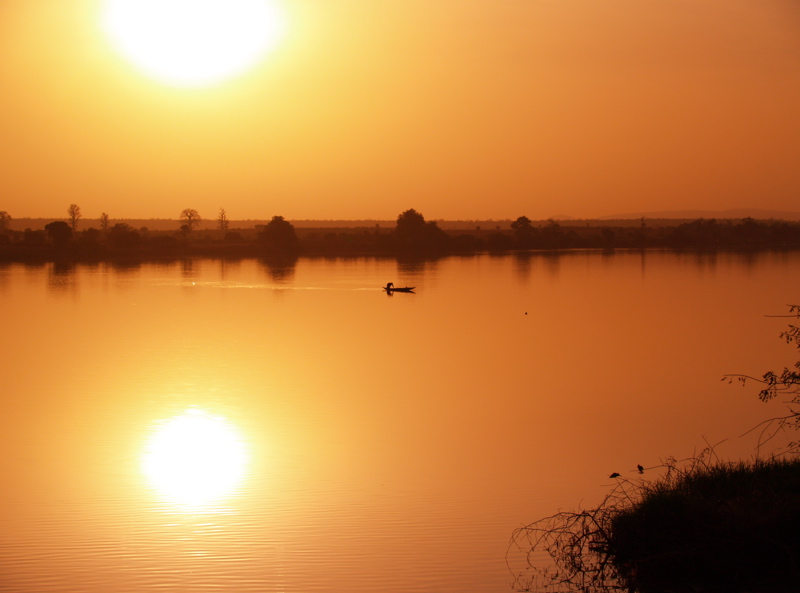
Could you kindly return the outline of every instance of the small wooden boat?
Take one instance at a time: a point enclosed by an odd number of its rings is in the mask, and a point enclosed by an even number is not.
[[[395,287],[391,281],[383,288],[387,293],[400,292],[413,293],[415,287]]]

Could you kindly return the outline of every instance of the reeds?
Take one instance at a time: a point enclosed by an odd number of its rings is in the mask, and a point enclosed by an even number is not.
[[[510,550],[525,550],[529,570],[518,576],[513,586],[519,591],[549,591],[593,593],[620,591],[646,593],[779,593],[800,591],[800,461],[796,458],[724,463],[714,458],[712,450],[701,456],[684,462],[668,461],[661,477],[653,481],[622,481],[596,509],[574,513],[560,513],[515,531]],[[537,566],[543,551],[552,559],[549,567]]]

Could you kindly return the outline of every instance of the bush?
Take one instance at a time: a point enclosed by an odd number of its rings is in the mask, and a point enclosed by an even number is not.
[[[697,464],[687,472],[675,472],[652,484],[642,485],[639,502],[610,517],[607,554],[625,582],[642,593],[669,591],[696,591],[719,592],[796,591],[800,577],[800,539],[797,535],[800,524],[800,459],[751,463]]]
[[[598,508],[578,513],[558,513],[515,531],[508,552],[523,551],[528,569],[516,579],[517,590],[580,591],[584,593],[614,591],[649,593],[787,593],[800,590],[800,442],[791,442],[781,456],[748,462],[707,462],[714,454],[710,448],[699,458],[680,465],[673,461],[666,464],[666,474],[658,480],[633,482],[622,479]],[[791,369],[785,368],[780,372],[767,371],[760,379],[744,375],[728,375],[723,379],[761,382],[760,399],[767,402],[779,395],[787,397],[788,415],[764,422],[759,446],[786,428],[800,429],[800,360]],[[787,343],[800,349],[800,325],[791,324],[780,336]],[[552,567],[536,568],[542,552],[550,556]],[[800,318],[800,305],[791,305],[788,317]]]
[[[667,463],[665,475],[652,482],[622,480],[598,508],[578,513],[560,513],[515,531],[510,549],[524,549],[529,567],[516,581],[517,590],[602,592],[619,591],[646,593],[787,593],[797,591],[800,573],[800,459],[728,463],[707,463],[709,454],[686,464]],[[538,569],[535,565],[541,551],[550,555],[553,566]]]

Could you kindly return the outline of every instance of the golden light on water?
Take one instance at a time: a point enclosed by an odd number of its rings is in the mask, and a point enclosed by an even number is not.
[[[199,410],[189,410],[181,415],[171,419],[158,428],[148,440],[143,459],[143,470],[153,487],[172,503],[194,507],[215,503],[235,493],[244,476],[248,460],[247,449],[239,431],[224,418],[214,416]]]
[[[207,86],[239,74],[251,67],[279,42],[283,34],[285,23],[282,13],[271,0],[106,0],[102,21],[102,26],[120,53],[150,76],[173,86]]]

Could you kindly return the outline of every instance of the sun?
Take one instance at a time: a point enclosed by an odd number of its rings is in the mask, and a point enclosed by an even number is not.
[[[244,476],[248,458],[246,447],[238,431],[223,418],[213,416],[202,411],[192,409],[167,421],[152,434],[147,443],[142,462],[143,471],[156,491],[173,503],[195,508],[217,503],[222,499],[235,493]]]
[[[209,86],[242,73],[252,67],[277,45],[283,36],[285,25],[283,14],[273,0],[105,0],[101,21],[103,28],[119,52],[147,74],[166,84],[182,87],[196,87]]]

